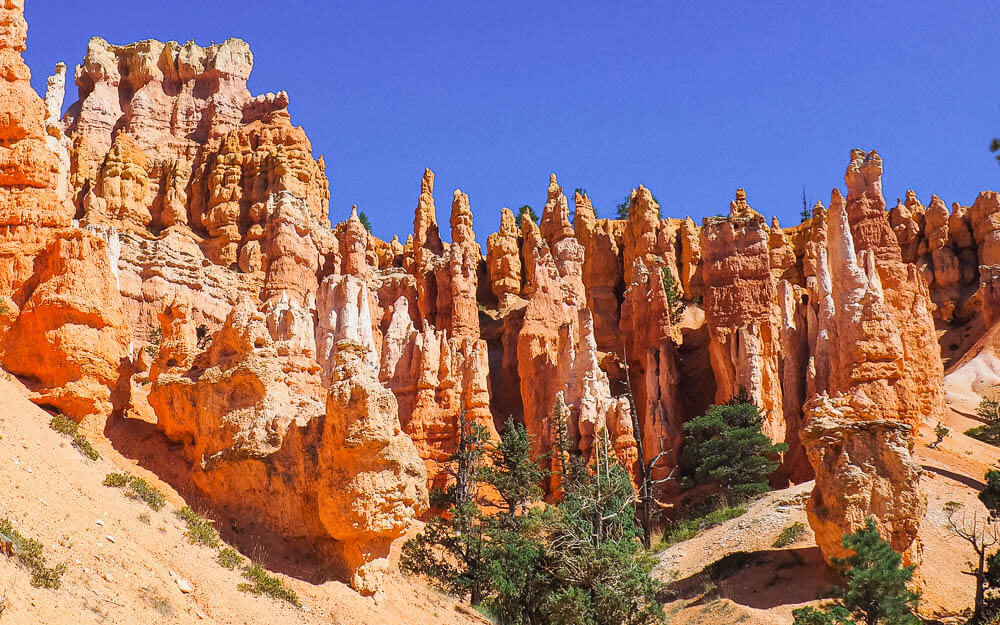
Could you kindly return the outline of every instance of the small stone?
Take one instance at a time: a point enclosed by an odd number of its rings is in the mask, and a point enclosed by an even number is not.
[[[105,580],[109,582],[113,582],[114,580],[111,574],[107,573],[105,573],[103,577],[104,577]]]
[[[108,535],[105,537],[107,541],[111,543],[115,543],[116,542],[113,536],[109,535]]]
[[[199,619],[203,620],[207,619],[207,615],[200,611],[196,610],[196,615]]]
[[[188,582],[182,578],[177,577],[176,580],[177,585],[181,592],[187,594],[192,592],[192,588]]]
[[[98,518],[96,521],[96,525],[103,527],[105,524],[105,523],[102,519]]]

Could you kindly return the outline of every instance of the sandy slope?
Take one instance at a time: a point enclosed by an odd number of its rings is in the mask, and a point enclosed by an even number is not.
[[[6,609],[0,617],[1,624],[66,624],[207,623],[251,625],[292,624],[403,624],[484,623],[483,619],[463,606],[404,577],[393,578],[380,601],[362,598],[339,581],[314,584],[280,575],[298,594],[304,606],[301,610],[267,597],[257,597],[236,590],[242,579],[239,572],[226,570],[215,562],[215,550],[187,543],[183,525],[173,512],[185,502],[168,486],[115,451],[104,437],[92,437],[103,457],[95,463],[84,458],[65,438],[48,428],[49,416],[22,397],[19,384],[0,375],[0,518],[8,517],[23,534],[42,540],[49,563],[64,562],[69,566],[59,590],[32,589],[26,570],[0,554],[0,601],[6,596]],[[148,479],[168,495],[169,506],[155,513],[141,503],[124,498],[119,490],[100,485],[110,471],[126,471]],[[189,581],[193,593],[181,593],[176,577]]]

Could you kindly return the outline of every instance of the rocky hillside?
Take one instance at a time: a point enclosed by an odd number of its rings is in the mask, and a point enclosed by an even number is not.
[[[288,554],[310,554],[365,596],[393,592],[394,549],[428,509],[428,491],[447,482],[444,464],[456,450],[462,415],[495,437],[509,418],[525,423],[540,454],[554,447],[554,410],[568,415],[569,434],[581,457],[591,457],[596,434],[607,430],[617,455],[634,476],[641,462],[666,457],[656,470],[664,475],[676,466],[683,423],[743,388],[765,413],[765,434],[788,445],[774,487],[814,481],[805,511],[824,558],[842,555],[839,538],[873,515],[883,536],[914,565],[921,562],[920,526],[928,509],[914,448],[918,427],[946,418],[945,361],[952,369],[947,400],[971,402],[1000,376],[990,330],[1000,315],[1000,194],[983,191],[971,206],[920,203],[912,192],[887,210],[879,153],[851,150],[844,184],[804,222],[788,229],[756,212],[739,188],[726,216],[695,221],[663,215],[649,188],[632,190],[626,220],[599,219],[586,194],[568,199],[553,173],[539,224],[503,208],[485,251],[477,243],[469,197],[454,190],[446,234],[439,227],[432,170],[421,179],[411,234],[384,242],[370,235],[356,213],[332,227],[328,217],[330,185],[303,129],[291,125],[287,93],[252,95],[246,86],[254,60],[248,43],[233,39],[208,47],[150,40],[119,46],[95,37],[74,75],[78,98],[61,117],[67,72],[58,66],[43,101],[30,87],[22,0],[0,0],[0,364],[39,408],[65,415],[190,498],[238,537],[267,534]],[[677,481],[664,483],[660,499],[674,498]],[[40,411],[22,411],[17,419],[44,419]]]

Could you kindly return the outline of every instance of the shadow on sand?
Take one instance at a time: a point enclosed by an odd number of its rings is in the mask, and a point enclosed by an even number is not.
[[[799,604],[817,599],[838,582],[838,577],[825,563],[818,547],[731,553],[707,566],[702,571],[669,584],[668,591],[675,599],[695,599],[691,606],[704,605],[715,599],[724,598],[746,607],[764,610],[783,605]]]

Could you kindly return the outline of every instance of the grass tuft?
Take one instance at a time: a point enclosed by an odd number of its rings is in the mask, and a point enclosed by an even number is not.
[[[239,583],[238,590],[257,595],[267,595],[273,598],[283,600],[297,607],[303,607],[295,592],[289,588],[279,579],[270,575],[259,564],[253,564],[243,569],[243,577],[252,583]]]
[[[78,424],[72,420],[61,414],[56,414],[50,421],[50,428],[72,439],[72,445],[82,453],[86,457],[92,460],[98,460],[100,455],[90,442],[79,430]]]
[[[113,472],[105,477],[102,485],[119,488],[125,488],[125,496],[129,498],[142,501],[155,511],[161,510],[166,504],[165,496],[157,489],[140,477]]]
[[[20,563],[32,572],[31,585],[38,588],[57,589],[61,586],[61,578],[66,570],[66,565],[61,563],[51,568],[46,566],[42,543],[36,539],[28,538],[19,533],[8,519],[0,519],[0,539],[11,544],[14,554]]]
[[[218,533],[215,529],[212,521],[199,515],[189,506],[185,506],[176,513],[180,519],[184,521],[187,526],[187,531],[184,533],[192,544],[201,544],[213,548],[217,548],[220,544]]]
[[[217,557],[217,562],[222,566],[230,570],[234,570],[242,566],[244,562],[244,558],[234,549],[230,547],[226,547],[220,551]]]
[[[772,546],[776,548],[786,547],[795,543],[803,537],[806,532],[806,528],[804,524],[800,522],[795,522],[782,530],[774,542]]]
[[[655,551],[661,551],[675,544],[691,539],[700,533],[746,513],[748,508],[744,505],[734,507],[724,507],[714,510],[703,516],[680,520],[674,523],[668,532],[664,534],[663,538],[659,544],[655,547]]]

